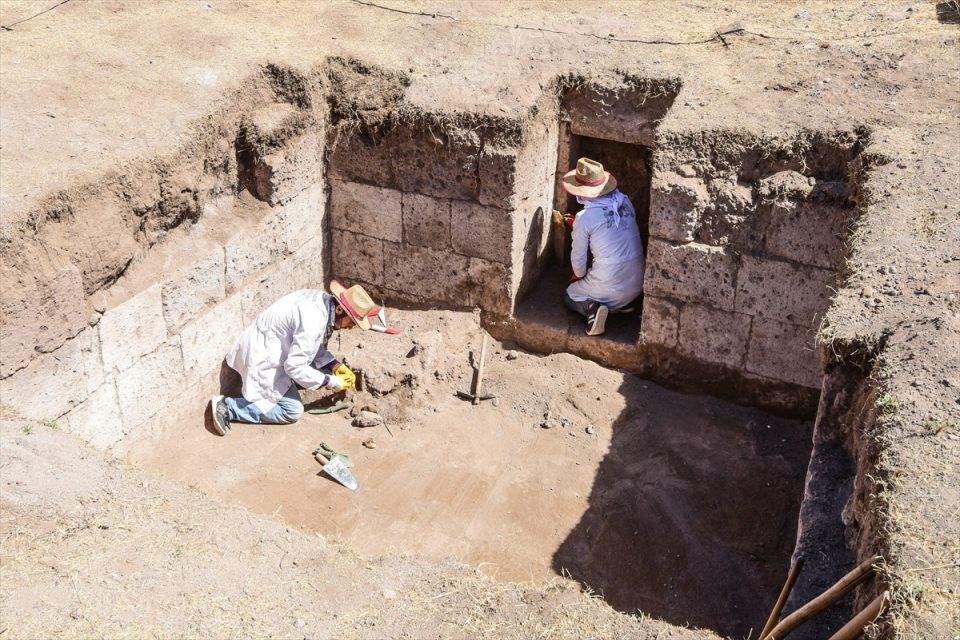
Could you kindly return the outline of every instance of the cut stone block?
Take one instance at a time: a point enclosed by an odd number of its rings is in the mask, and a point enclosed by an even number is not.
[[[503,210],[462,201],[454,201],[451,205],[451,232],[453,249],[461,254],[507,264],[510,260],[513,231],[512,215]]]
[[[159,284],[155,284],[115,307],[105,312],[98,325],[104,366],[108,370],[125,370],[145,354],[151,352],[167,338],[167,327],[164,317],[162,299],[162,289]]]
[[[325,285],[325,269],[324,240],[323,236],[315,236],[299,247],[291,258],[291,263],[289,268],[291,280],[297,289],[304,288],[322,289]]]
[[[401,243],[403,234],[402,213],[402,195],[400,191],[351,182],[336,181],[331,184],[330,223],[332,228],[366,235],[375,238]]]
[[[511,279],[510,270],[503,264],[470,257],[469,264],[469,305],[480,308],[486,312],[503,316],[508,316],[512,312]]]
[[[223,299],[225,290],[225,260],[223,246],[214,246],[207,255],[202,256],[189,267],[179,270],[162,284],[162,300],[163,314],[169,334],[175,334],[182,327],[204,311],[209,306]]]
[[[407,245],[384,243],[384,286],[395,291],[437,301],[444,301],[463,306],[469,305],[468,287],[469,277],[469,258],[452,253]]]
[[[698,224],[700,215],[710,201],[705,183],[701,179],[684,177],[668,172],[654,174],[651,179],[650,211],[649,230],[651,235],[679,242],[688,242],[694,239],[694,233]]]
[[[364,182],[404,192],[415,192],[435,197],[476,200],[477,192],[478,158],[481,146],[480,137],[475,131],[452,129],[439,130],[427,123],[414,125],[401,123],[372,142],[359,136],[343,136],[332,150],[330,164],[333,175],[338,179],[354,182]]]
[[[518,160],[516,151],[511,149],[484,148],[479,161],[479,187],[478,200],[483,205],[507,209],[512,209]]]
[[[253,158],[252,174],[247,186],[256,197],[272,205],[281,204],[291,199],[313,185],[323,183],[323,138],[312,132],[291,139],[279,149],[265,156]]]
[[[0,381],[0,402],[25,418],[42,421],[56,419],[87,398],[88,394],[102,384],[104,375],[101,363],[96,330],[88,328],[53,352],[39,355],[25,368]]]
[[[108,380],[95,391],[82,403],[69,412],[64,418],[66,430],[76,435],[100,450],[108,448],[124,437],[125,432],[121,418],[115,385],[113,380]]]
[[[815,327],[829,305],[832,285],[835,277],[833,271],[751,256],[743,256],[738,278],[736,297],[736,311],[754,316],[773,319],[805,327]]]
[[[266,236],[261,229],[249,229],[236,234],[225,246],[225,285],[227,295],[243,285],[244,281],[272,264],[276,259],[276,242],[274,238]]]
[[[770,221],[766,236],[766,253],[813,266],[837,270],[842,264],[846,249],[846,240],[849,234],[850,211],[835,205],[819,203],[793,206],[770,206],[769,212]]]
[[[678,338],[680,308],[678,304],[666,299],[649,296],[644,296],[641,329],[642,341],[647,344],[658,344],[670,348],[676,347]]]
[[[688,301],[704,303],[725,310],[733,310],[735,294],[734,283],[737,270],[737,258],[719,247],[695,243],[676,245],[652,237],[649,242],[645,278],[645,291],[651,294]]]
[[[116,377],[118,399],[125,432],[129,432],[158,412],[166,410],[168,404],[176,402],[184,387],[188,383],[184,374],[179,335],[143,357],[123,373]]]
[[[180,335],[184,371],[192,378],[204,376],[217,370],[228,350],[244,328],[240,294],[236,294],[216,306],[184,328]]]
[[[731,368],[741,369],[746,351],[750,327],[750,318],[741,314],[726,312],[706,306],[694,304],[686,304],[680,313],[678,340],[678,350],[685,355],[701,361],[718,364]]]
[[[333,276],[349,281],[358,280],[376,285],[384,285],[385,244],[382,240],[368,236],[334,229],[331,234],[332,244],[331,252]],[[403,264],[394,266],[401,268]]]
[[[807,387],[819,388],[822,376],[819,353],[815,345],[814,329],[812,329],[761,318],[755,318],[753,324],[745,368],[748,372]]]
[[[263,222],[266,235],[276,243],[279,251],[288,254],[292,253],[299,247],[312,238],[322,236],[325,213],[325,191],[322,185],[316,183],[282,205]]]
[[[409,244],[441,250],[449,250],[451,246],[451,201],[444,199],[439,199],[418,194],[406,193],[402,197],[403,223],[403,242]]]

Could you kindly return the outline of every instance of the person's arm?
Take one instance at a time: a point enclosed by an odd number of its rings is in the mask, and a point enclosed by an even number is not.
[[[322,346],[319,343],[323,334],[322,319],[314,317],[309,312],[305,314],[303,308],[298,308],[298,322],[286,359],[283,364],[284,370],[297,384],[306,389],[313,390],[323,387],[339,388],[341,382],[334,376],[322,372],[312,366]]]
[[[589,238],[590,234],[585,216],[581,214],[576,219],[573,226],[572,233],[571,266],[575,276],[582,279],[587,273],[587,268],[589,245]]]

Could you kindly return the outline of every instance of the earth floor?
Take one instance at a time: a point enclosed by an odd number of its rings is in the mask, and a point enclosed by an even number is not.
[[[579,579],[616,607],[740,635],[764,618],[781,582],[792,551],[810,439],[811,423],[787,420],[706,397],[682,394],[566,354],[542,357],[495,347],[487,368],[488,389],[500,396],[496,406],[490,401],[474,406],[454,396],[470,382],[466,351],[479,332],[471,313],[403,312],[397,322],[407,331],[385,350],[383,338],[343,332],[339,352],[370,379],[401,374],[414,344],[442,344],[443,355],[412,390],[402,386],[382,397],[356,397],[392,417],[385,427],[353,428],[349,413],[305,416],[298,424],[284,426],[236,425],[225,439],[212,434],[198,412],[130,445],[127,455],[137,465],[302,529],[340,540],[367,556],[404,553],[481,565],[485,574],[506,581],[541,581],[561,574]],[[310,453],[323,441],[352,457],[361,489],[354,494],[324,475]],[[365,448],[361,442],[373,438],[375,449]]]

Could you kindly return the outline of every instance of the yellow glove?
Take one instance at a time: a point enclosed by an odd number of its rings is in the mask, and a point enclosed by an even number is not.
[[[356,375],[347,367],[341,363],[333,370],[333,375],[341,380],[343,389],[354,389],[356,386]]]

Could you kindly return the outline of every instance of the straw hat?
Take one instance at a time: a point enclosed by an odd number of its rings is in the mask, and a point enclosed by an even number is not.
[[[571,195],[592,198],[598,197],[611,192],[617,187],[617,181],[609,172],[605,171],[602,164],[585,157],[578,159],[576,169],[565,174],[562,179],[562,185],[565,191]]]
[[[354,285],[348,288],[335,279],[330,282],[330,291],[339,304],[355,323],[358,326],[365,330],[371,329],[371,318],[376,318],[381,311],[381,307],[376,304],[361,285]]]

